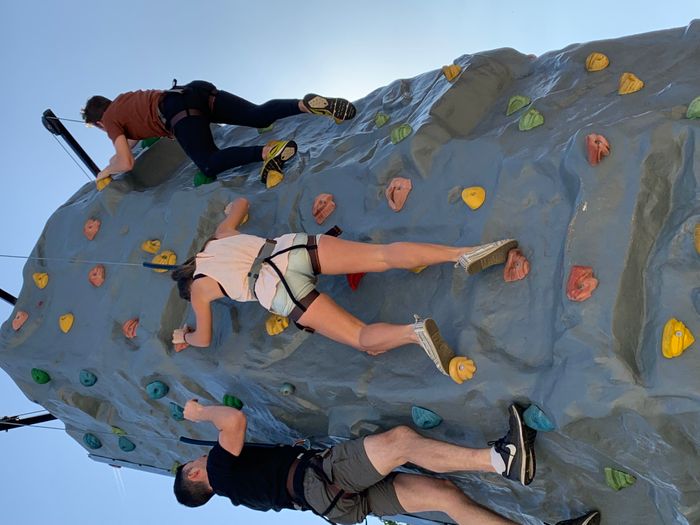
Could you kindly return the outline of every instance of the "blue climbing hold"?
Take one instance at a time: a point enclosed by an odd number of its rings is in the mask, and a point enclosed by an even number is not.
[[[295,386],[290,383],[284,382],[281,386],[279,390],[282,395],[284,396],[288,396],[294,394],[295,390]]]
[[[181,406],[171,401],[170,406],[170,413],[172,418],[177,421],[180,421],[184,420],[184,408]]]
[[[83,437],[83,442],[88,448],[93,449],[98,449],[102,447],[102,443],[98,437],[91,433],[86,433]]]
[[[94,385],[97,381],[97,376],[93,373],[84,369],[79,372],[79,380],[82,385],[86,387],[90,387]]]
[[[538,431],[547,432],[551,432],[556,428],[553,423],[540,408],[535,405],[531,405],[524,411],[524,420],[527,426]]]
[[[430,429],[436,427],[441,424],[442,418],[437,414],[427,409],[413,405],[411,410],[413,422],[420,428],[425,429]]]
[[[165,396],[169,391],[169,387],[164,383],[160,381],[153,381],[146,386],[146,391],[148,395],[151,399],[159,399]]]
[[[125,452],[129,452],[133,451],[136,447],[134,443],[127,438],[123,436],[119,438],[118,443],[120,449]]]

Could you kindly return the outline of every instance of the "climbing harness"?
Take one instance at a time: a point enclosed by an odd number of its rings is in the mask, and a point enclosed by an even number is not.
[[[163,103],[167,94],[173,93],[186,96],[203,86],[197,85],[198,86],[187,85],[181,86],[177,85],[177,79],[173,79],[171,89],[165,90],[158,105],[158,115],[164,127],[168,130],[172,130],[183,118],[191,116],[202,116],[204,112],[195,108],[187,108],[177,113],[168,119],[164,116]],[[213,84],[205,83],[209,86],[208,97],[208,107],[210,114],[213,112],[214,104],[218,90]]]

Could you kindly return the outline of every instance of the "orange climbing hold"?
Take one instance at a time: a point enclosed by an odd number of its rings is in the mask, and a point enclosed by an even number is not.
[[[662,352],[665,357],[670,359],[681,355],[687,348],[693,344],[694,340],[694,336],[684,324],[684,323],[672,317],[665,325],[662,337]]]
[[[68,333],[71,329],[73,325],[74,321],[74,317],[72,313],[67,313],[59,317],[59,327],[63,333]]]
[[[141,245],[141,249],[146,252],[153,254],[157,254],[161,247],[161,241],[157,239],[148,240],[144,241]]]
[[[91,241],[93,240],[99,231],[101,225],[101,221],[99,219],[91,218],[86,221],[84,225],[83,232],[86,238]]]
[[[166,250],[156,255],[152,260],[153,263],[158,264],[171,265],[175,265],[177,261],[177,258],[175,253],[169,250]],[[163,273],[167,271],[166,269],[154,269],[152,270],[159,273]]]
[[[139,318],[135,318],[127,321],[123,323],[122,328],[123,335],[128,339],[132,339],[136,337],[137,333],[137,329],[139,325]]]
[[[504,281],[511,282],[524,279],[529,274],[530,268],[530,263],[519,248],[509,250],[504,269]]]
[[[567,285],[567,297],[572,301],[580,302],[590,298],[593,292],[598,287],[598,280],[594,277],[592,267],[586,266],[580,266],[574,265],[571,269]]]
[[[23,311],[17,311],[12,321],[12,327],[14,331],[18,331],[23,325],[27,320],[29,316],[27,312]]]
[[[442,72],[448,81],[451,82],[455,80],[460,74],[462,69],[459,65],[453,64],[447,65],[442,67]]]
[[[414,272],[412,273],[418,274],[420,273],[428,267],[428,265],[422,265],[424,266],[420,266],[412,268],[408,271]]]
[[[47,273],[34,273],[32,276],[34,282],[36,286],[40,289],[42,289],[46,287],[48,283],[49,279],[49,277]]]
[[[609,66],[609,59],[605,54],[597,52],[592,52],[587,58],[585,64],[586,69],[590,72],[594,72],[602,70]]]
[[[353,291],[357,289],[361,280],[366,274],[366,272],[347,274],[346,277],[349,285]]]
[[[412,189],[412,183],[410,179],[400,177],[396,177],[391,180],[389,185],[385,191],[385,195],[387,199],[389,206],[393,211],[398,212],[403,208],[410,192]]]
[[[619,82],[619,86],[618,93],[622,95],[630,94],[640,90],[644,87],[644,82],[632,73],[626,72],[621,75]]]
[[[328,193],[321,193],[315,199],[312,208],[312,214],[317,224],[321,224],[332,214],[336,207],[332,194]]]
[[[695,225],[694,232],[694,245],[697,253],[700,254],[700,223],[699,223]]]
[[[610,155],[610,146],[606,138],[602,135],[591,133],[586,138],[586,142],[588,162],[593,166],[594,166],[601,162],[602,157]]]
[[[100,287],[104,283],[105,279],[105,268],[102,264],[98,264],[90,270],[88,277],[89,283],[95,287]]]
[[[479,186],[465,188],[462,192],[462,200],[473,210],[475,210],[482,206],[485,200],[486,193],[484,188]]]

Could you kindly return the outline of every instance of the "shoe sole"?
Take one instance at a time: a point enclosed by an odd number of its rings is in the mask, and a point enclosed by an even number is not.
[[[420,341],[427,346],[420,345],[429,357],[443,374],[449,376],[449,366],[451,359],[455,357],[454,353],[443,339],[434,320],[430,319],[424,319],[424,334],[417,333]]]
[[[520,473],[519,480],[523,486],[527,486],[526,480],[527,466],[529,455],[524,439],[524,433],[522,415],[516,404],[512,404],[509,409],[511,413],[511,417],[514,417],[516,421],[516,427],[518,439],[518,449],[521,457],[520,466]]]
[[[497,248],[492,252],[474,261],[468,265],[467,270],[468,274],[472,275],[484,270],[492,266],[505,263],[507,259],[508,252],[518,246],[517,240],[513,240]]]
[[[294,157],[297,152],[297,145],[293,140],[289,140],[280,150],[276,151],[274,147],[271,152],[273,154],[265,160],[261,170],[260,179],[263,184],[267,184],[267,176],[270,171],[277,171],[283,174],[283,166],[285,162]]]
[[[354,118],[356,114],[356,109],[352,103],[345,99],[339,98],[329,98],[318,95],[311,95],[304,98],[303,103],[306,108],[313,114],[327,116],[334,118],[337,123]]]

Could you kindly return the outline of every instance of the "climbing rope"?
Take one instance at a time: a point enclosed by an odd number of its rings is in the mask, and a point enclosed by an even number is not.
[[[97,264],[121,266],[139,266],[151,269],[158,269],[171,270],[177,268],[178,265],[161,264],[148,262],[136,263],[113,261],[91,260],[87,260],[71,258],[42,257],[32,256],[26,256],[6,254],[0,254],[0,257],[5,258],[21,259],[47,261],[91,264]]]
[[[76,165],[85,174],[88,179],[88,180],[92,182],[94,180],[85,170],[76,160],[70,153],[66,148],[58,139],[55,135],[52,135],[56,141]]]

